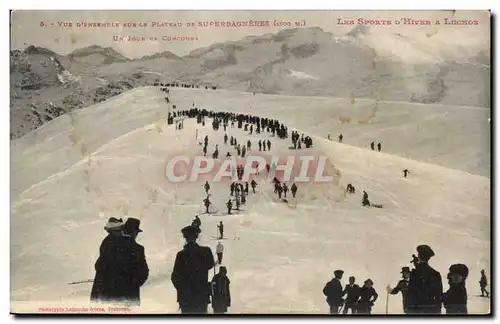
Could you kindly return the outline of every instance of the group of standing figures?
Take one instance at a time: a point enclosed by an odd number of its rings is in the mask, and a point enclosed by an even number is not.
[[[417,250],[418,256],[413,255],[414,270],[407,267],[402,267],[402,278],[394,288],[387,286],[387,296],[401,293],[403,310],[405,314],[441,314],[443,306],[447,314],[468,314],[466,282],[469,272],[468,266],[461,264],[452,264],[447,275],[449,289],[443,293],[443,287],[440,273],[429,265],[429,260],[435,255],[433,250],[427,245],[418,245]],[[373,307],[379,296],[373,286],[373,280],[367,279],[361,288],[355,282],[355,277],[349,277],[349,284],[343,289],[341,282],[344,270],[335,270],[333,279],[326,284],[323,291],[330,309],[330,314],[347,314],[350,309],[352,314],[370,314]],[[482,297],[489,297],[489,293],[486,289],[487,281],[484,270],[482,270],[480,284]]]

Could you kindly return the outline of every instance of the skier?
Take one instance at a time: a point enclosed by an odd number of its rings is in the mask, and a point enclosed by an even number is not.
[[[231,183],[230,188],[230,195],[233,196],[234,194],[235,187],[235,183],[233,183],[235,182]]]
[[[207,180],[205,184],[204,183],[204,187],[205,189],[207,195],[210,189],[210,186]]]
[[[375,143],[372,141],[370,144],[371,150],[375,150]]]
[[[252,180],[251,182],[251,186],[253,191],[253,193],[255,193],[255,189],[257,185],[258,184],[254,181],[256,180]]]
[[[222,222],[221,220],[219,225],[217,225],[220,235],[220,239],[223,239],[223,236],[224,226]]]
[[[286,197],[286,195],[288,191],[289,190],[287,185],[285,184],[287,183],[283,183],[283,188],[282,186],[284,197],[285,199]]]
[[[291,187],[291,192],[294,199],[296,197],[297,189],[298,189],[295,183],[293,183]]]
[[[96,275],[91,294],[91,299],[105,302],[122,303],[136,305],[140,305],[140,288],[146,281],[149,275],[149,271],[145,257],[144,247],[136,242],[137,235],[142,231],[140,228],[140,220],[133,218],[128,218],[121,228],[121,236],[116,233],[110,233],[101,244],[99,257],[95,264]],[[109,222],[110,228],[112,231],[118,228],[119,224],[110,224],[111,223],[120,223],[118,219],[118,222]]]
[[[192,222],[192,226],[195,226],[199,228],[201,227],[201,220],[200,220],[198,215],[196,215],[194,220]]]
[[[207,198],[206,197],[203,201],[203,203],[206,209],[206,213],[209,214],[209,207],[211,204],[211,203],[209,199],[210,195],[208,195]]]
[[[224,144],[227,144],[228,137],[227,132],[224,136]]]
[[[403,172],[404,178],[407,178],[407,176],[409,172],[409,170],[408,169],[404,169]]]
[[[331,136],[330,133],[328,133],[327,138],[329,140],[331,140]]]
[[[415,267],[411,272],[408,286],[407,301],[408,314],[441,314],[441,299],[443,291],[442,282],[440,273],[433,269],[427,262],[435,255],[433,250],[427,245],[421,245],[417,246],[418,262]]]
[[[343,134],[341,133],[338,138],[340,143],[342,143],[343,138]]]
[[[203,151],[205,157],[207,153],[207,146],[204,146]]]
[[[249,139],[247,142],[247,147],[249,151],[251,148],[251,142]]]
[[[391,288],[389,284],[387,287],[387,292],[390,294],[394,295],[400,292],[401,292],[402,296],[403,311],[406,315],[408,313],[407,304],[407,297],[408,287],[410,275],[410,268],[405,266],[406,267],[402,267],[402,272],[401,270],[402,277],[403,279],[399,281],[395,288]]]
[[[381,145],[380,141],[377,145],[378,152],[382,151],[381,150]]]
[[[208,140],[208,135],[206,135],[204,139],[204,145],[207,146],[208,144],[209,138]]]
[[[251,125],[250,128],[250,135],[254,134],[253,133],[253,125]]]
[[[349,284],[345,286],[344,290],[342,293],[342,297],[347,294],[347,296],[345,299],[345,303],[343,311],[343,314],[347,314],[349,309],[351,309],[351,314],[355,314],[356,313],[357,305],[357,301],[359,297],[360,292],[360,288],[359,285],[355,284],[355,277],[351,276],[350,278],[349,276]]]
[[[207,313],[210,292],[207,288],[209,284],[208,279],[208,271],[215,266],[212,252],[210,248],[199,246],[196,241],[200,232],[200,228],[193,226],[188,226],[182,229],[182,233],[187,242],[183,249],[177,253],[171,278],[173,284],[177,291],[177,299],[182,313]]]
[[[489,298],[489,293],[486,289],[487,285],[487,279],[485,273],[485,269],[481,270],[481,278],[479,282],[480,283],[481,293],[481,297],[485,297],[484,295],[486,292],[486,297]]]
[[[232,203],[230,198],[226,204],[226,206],[228,210],[228,214],[231,215]]]
[[[327,297],[327,302],[330,307],[330,314],[338,314],[339,308],[343,303],[342,294],[342,286],[340,281],[342,278],[344,271],[342,270],[334,270],[334,278],[326,284],[323,290],[323,294]]]
[[[268,151],[272,150],[271,149],[271,141],[269,140],[267,140],[267,143]]]
[[[371,309],[375,302],[378,298],[378,294],[373,287],[373,282],[371,279],[367,279],[364,283],[364,286],[360,289],[360,293],[359,298],[357,302],[357,313],[364,314],[371,314]]]
[[[227,308],[231,306],[230,287],[229,289],[230,281],[227,275],[227,271],[226,267],[222,266],[219,269],[219,273],[214,276],[211,282],[212,286],[212,307],[215,314],[227,313]]]
[[[240,146],[237,146],[237,155],[240,156],[241,156],[241,151]]]
[[[261,140],[258,141],[259,151],[262,151],[262,144]]]
[[[465,281],[468,275],[469,271],[467,266],[463,264],[454,264],[450,266],[448,276],[449,289],[443,295],[442,299],[443,305],[446,310],[446,314],[468,314],[467,307],[467,292],[465,284]]]
[[[224,248],[221,242],[222,241],[218,241],[218,243],[216,247],[216,251],[218,263],[220,265],[222,262]]]
[[[248,196],[249,190],[249,183],[247,182],[246,181],[244,190],[245,194],[247,194]]]
[[[281,197],[282,195],[283,189],[280,183],[276,184],[278,185],[277,191],[278,195],[278,197],[281,201]]]
[[[242,148],[242,152],[241,157],[244,158],[246,154],[246,146],[243,146]]]

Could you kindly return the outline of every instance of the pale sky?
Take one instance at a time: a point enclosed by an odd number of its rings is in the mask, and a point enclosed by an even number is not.
[[[305,21],[307,27],[319,27],[336,35],[344,34],[357,25],[338,25],[338,19],[357,20],[357,18],[387,20],[393,21],[391,26],[371,26],[372,34],[381,36],[390,33],[399,33],[415,39],[424,41],[432,47],[461,45],[488,50],[490,41],[490,13],[486,11],[452,11],[448,10],[436,11],[268,11],[140,11],[136,10],[124,11],[13,11],[11,22],[11,49],[23,49],[29,45],[42,46],[61,54],[67,54],[75,49],[91,45],[110,46],[118,50],[127,57],[134,58],[167,50],[181,56],[188,54],[191,50],[216,43],[241,39],[249,35],[261,35],[274,32],[291,27],[255,27],[195,28],[186,26],[187,22],[208,21],[242,21],[255,20],[262,21],[269,20],[272,25],[274,20],[294,21]],[[147,28],[93,28],[77,27],[75,23],[84,21],[91,22],[140,22],[149,23]],[[395,21],[401,21],[401,18],[421,19],[434,21],[440,20],[441,24],[420,26],[400,24],[396,26]],[[113,41],[113,36],[136,36],[157,37],[159,41],[132,42]],[[470,26],[444,25],[444,18],[459,20],[477,20],[480,24]],[[153,22],[172,22],[183,23],[184,27],[177,28],[151,27]],[[162,41],[162,36],[178,36],[197,37],[199,40],[179,41]],[[58,27],[58,22],[73,22],[73,27]],[[41,21],[49,27],[41,27]],[[50,26],[51,21],[55,26]]]

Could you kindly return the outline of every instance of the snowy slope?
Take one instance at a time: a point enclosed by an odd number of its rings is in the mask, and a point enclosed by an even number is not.
[[[469,265],[469,310],[472,314],[489,312],[489,300],[477,298],[479,271],[490,267],[490,215],[489,210],[490,182],[488,178],[400,157],[315,138],[315,150],[323,152],[340,172],[339,182],[320,187],[300,185],[296,210],[275,201],[271,186],[260,181],[257,194],[251,195],[243,213],[229,217],[201,215],[203,233],[200,242],[215,248],[216,223],[223,219],[228,239],[223,242],[226,248],[224,258],[232,283],[232,313],[327,313],[327,306],[321,290],[337,268],[345,269],[345,280],[353,274],[359,283],[370,277],[381,297],[374,307],[374,313],[385,313],[385,285],[398,283],[400,267],[408,264],[417,244],[430,244],[437,253],[431,264],[445,277],[450,264],[460,262]],[[195,154],[200,150],[195,141],[196,121],[186,121],[182,132],[164,125],[164,116],[168,113],[161,92],[151,87],[130,91],[109,101],[79,111],[72,123],[68,116],[61,117],[30,134],[12,143],[11,283],[11,311],[36,311],[38,306],[88,306],[90,284],[66,285],[66,282],[93,278],[93,267],[101,240],[106,235],[102,227],[110,215],[139,217],[144,231],[137,239],[145,248],[151,275],[141,291],[142,306],[133,312],[178,312],[175,291],[169,280],[175,255],[182,245],[181,228],[200,212],[204,191],[200,183],[172,185],[164,177],[165,163],[176,154]],[[216,104],[208,98],[219,98],[219,108],[236,103],[227,92],[195,90],[190,92],[179,89],[171,92],[174,102],[184,102],[180,107],[191,107],[188,96],[202,106]],[[278,96],[266,96],[253,103],[251,112],[268,110],[266,114],[287,120],[283,109],[271,111],[267,107],[279,104]],[[210,135],[209,153],[218,142],[223,156],[228,149],[222,144],[223,131],[213,132],[208,126],[199,130],[199,136]],[[229,193],[226,185],[212,184],[215,206],[221,210]],[[361,190],[367,190],[373,203],[384,204],[384,209],[364,209],[359,204]],[[273,139],[273,153],[284,153],[290,141]],[[401,298],[397,296],[390,299],[389,313],[401,313]],[[356,185],[357,195],[345,197],[341,192],[347,182]],[[242,139],[247,135],[239,129],[229,129],[228,133]],[[412,170],[409,179],[403,179],[400,172],[405,168]],[[308,132],[322,136],[322,132],[316,132],[311,122]],[[82,155],[81,142],[90,143]],[[79,142],[73,143],[74,133],[78,134]],[[252,135],[254,144],[260,137]]]

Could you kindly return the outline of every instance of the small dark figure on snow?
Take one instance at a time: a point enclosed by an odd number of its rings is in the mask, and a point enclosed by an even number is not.
[[[355,189],[353,185],[349,183],[346,188],[346,192],[350,194],[351,194],[355,193]]]
[[[205,190],[208,195],[209,189],[210,191],[210,186],[207,180],[206,183],[204,185]]]
[[[338,314],[339,308],[343,304],[342,291],[343,293],[342,285],[340,281],[342,278],[344,271],[342,270],[335,270],[334,273],[334,278],[326,284],[323,290],[323,294],[328,298],[326,300],[330,308],[330,314]]]
[[[204,146],[203,149],[204,156],[206,156],[207,152],[207,146]]]
[[[357,304],[357,314],[371,314],[371,310],[375,302],[378,298],[378,294],[373,287],[373,282],[371,279],[367,279],[364,284],[364,285],[360,290],[360,295]]]
[[[403,172],[404,179],[405,178],[407,178],[408,173],[409,175],[409,170],[408,169],[404,169]]]
[[[209,141],[208,135],[206,135],[204,139],[204,145],[207,146],[208,145],[208,141]]]
[[[255,193],[255,189],[257,185],[258,184],[254,181],[256,180],[252,180],[251,182],[251,186],[253,191],[253,193]]]
[[[481,270],[481,278],[479,282],[480,283],[481,293],[481,297],[485,297],[489,297],[489,293],[486,289],[487,285],[488,285],[487,278],[485,274],[485,269]],[[486,292],[486,296],[485,295]]]
[[[258,141],[259,151],[262,151],[262,144],[261,140]]]
[[[289,190],[287,185],[285,184],[287,183],[283,183],[283,188],[282,186],[284,197],[285,199],[286,197],[286,195],[288,191]]]
[[[281,201],[281,197],[282,195],[283,189],[281,185],[282,184],[277,183],[278,188],[277,186],[277,188],[278,197]]]
[[[208,271],[213,268],[215,263],[211,249],[208,247],[199,246],[196,241],[200,232],[200,228],[193,226],[188,226],[182,229],[182,233],[187,242],[183,249],[177,253],[171,278],[173,284],[177,291],[177,299],[182,313],[196,313],[200,314],[207,313],[207,308],[210,301],[210,285],[208,279]]]
[[[235,182],[231,183],[230,188],[230,195],[233,196],[234,194],[235,187],[235,183],[233,183]]]
[[[267,143],[268,151],[272,150],[271,149],[271,141],[269,140],[267,140]]]
[[[449,269],[448,277],[449,289],[443,295],[442,299],[443,305],[446,310],[446,314],[468,314],[467,305],[467,292],[466,288],[465,281],[468,275],[469,271],[467,266],[463,264],[453,264]]]
[[[217,225],[220,235],[220,239],[223,239],[224,226],[221,220],[219,224],[220,225]]]
[[[253,133],[253,125],[251,125],[250,128],[250,135],[254,134]]]
[[[357,302],[359,298],[360,293],[360,289],[359,285],[355,284],[355,277],[351,276],[350,278],[349,276],[349,284],[345,286],[344,290],[342,293],[342,297],[347,294],[347,296],[345,299],[344,305],[343,314],[348,314],[348,310],[350,309],[351,310],[351,314],[356,314],[357,308]]]
[[[149,275],[149,271],[145,257],[144,247],[136,242],[136,236],[143,231],[139,228],[140,220],[134,218],[130,218],[123,224],[121,219],[111,218],[105,228],[109,234],[101,243],[99,257],[95,264],[96,273],[91,293],[91,301],[97,301],[140,305],[140,288],[146,281]]]
[[[209,214],[209,207],[211,204],[210,199],[209,201],[209,196],[206,196],[208,197],[204,199],[203,202],[204,205],[206,210],[206,213]]]
[[[227,144],[228,137],[227,132],[224,136],[224,144]]]
[[[247,194],[249,193],[249,184],[247,181],[245,184],[244,192]]]
[[[418,263],[411,272],[408,286],[407,301],[408,314],[441,314],[441,301],[443,290],[442,282],[440,273],[432,268],[428,263],[429,259],[435,255],[433,250],[427,245],[420,245],[417,247]]]
[[[247,142],[247,147],[249,151],[251,148],[251,142],[249,139]]]
[[[410,275],[410,268],[408,267],[402,267],[402,271],[401,272],[402,276],[402,280],[399,281],[395,288],[391,288],[389,284],[387,287],[387,292],[390,294],[395,295],[401,292],[402,296],[402,300],[403,310],[406,315],[408,313],[407,304],[407,299],[408,287]]]
[[[375,150],[375,143],[372,141],[370,144],[371,150]]]
[[[381,150],[381,144],[380,141],[377,145],[377,149],[379,153]]]
[[[343,138],[343,134],[340,134],[338,138],[340,143],[342,143]]]
[[[226,204],[226,206],[228,210],[228,214],[231,215],[232,203],[230,198]]]
[[[226,267],[222,266],[219,269],[219,273],[214,276],[211,283],[212,285],[212,307],[215,314],[221,314],[226,313],[228,309],[231,305],[230,288],[230,281],[227,275],[227,271]]]
[[[194,220],[192,222],[192,226],[195,226],[199,228],[201,227],[201,221],[198,215],[196,215]]]
[[[294,199],[296,197],[297,189],[298,189],[295,183],[293,183],[291,187],[291,192]]]

